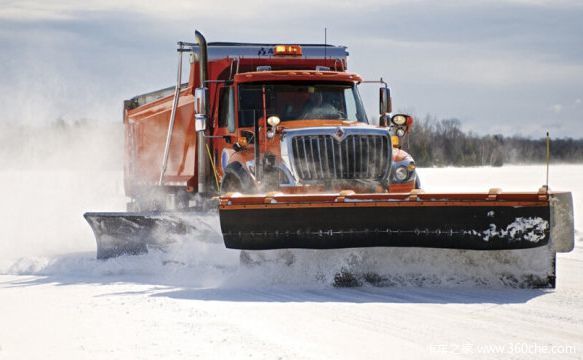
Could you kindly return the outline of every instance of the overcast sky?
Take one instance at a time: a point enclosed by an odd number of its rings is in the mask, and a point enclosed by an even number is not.
[[[323,43],[323,28],[328,27],[328,42],[349,47],[349,69],[368,79],[384,78],[391,84],[395,110],[408,112],[422,118],[429,114],[441,118],[459,118],[464,129],[480,133],[518,134],[539,138],[549,129],[554,137],[583,137],[583,1],[516,0],[512,1],[391,1],[386,0],[269,2],[256,0],[232,1],[56,0],[0,0],[0,121],[39,124],[61,117],[70,121],[83,117],[98,121],[121,121],[122,101],[134,95],[170,85],[175,81],[176,60],[175,45],[177,40],[192,41],[195,28],[203,32],[208,41]],[[371,116],[377,108],[377,89],[370,84],[363,92]]]

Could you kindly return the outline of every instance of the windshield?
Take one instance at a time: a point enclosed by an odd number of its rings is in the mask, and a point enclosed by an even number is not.
[[[266,95],[266,108],[267,116],[278,116],[282,121],[327,119],[353,121],[368,122],[355,84],[277,84],[242,84],[239,88],[239,123],[240,127],[252,126],[263,114],[263,104],[262,89],[265,85]]]

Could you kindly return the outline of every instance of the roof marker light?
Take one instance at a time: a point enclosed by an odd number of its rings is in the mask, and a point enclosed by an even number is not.
[[[274,48],[274,55],[277,56],[302,56],[302,49],[300,45],[275,45]]]

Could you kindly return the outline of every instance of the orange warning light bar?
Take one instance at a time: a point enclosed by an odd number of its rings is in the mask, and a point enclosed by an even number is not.
[[[300,45],[275,45],[274,48],[274,55],[279,56],[302,56],[302,49]]]

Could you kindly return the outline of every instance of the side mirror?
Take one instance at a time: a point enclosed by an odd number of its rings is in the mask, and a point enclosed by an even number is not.
[[[194,98],[194,113],[198,115],[207,115],[206,107],[207,97],[207,88],[197,88],[195,89]]]
[[[205,131],[207,123],[208,118],[207,111],[207,88],[195,88],[194,101],[195,125],[195,131],[199,132],[200,131]]]
[[[379,114],[383,115],[392,112],[392,103],[390,93],[390,89],[385,87],[380,88],[379,105]]]

